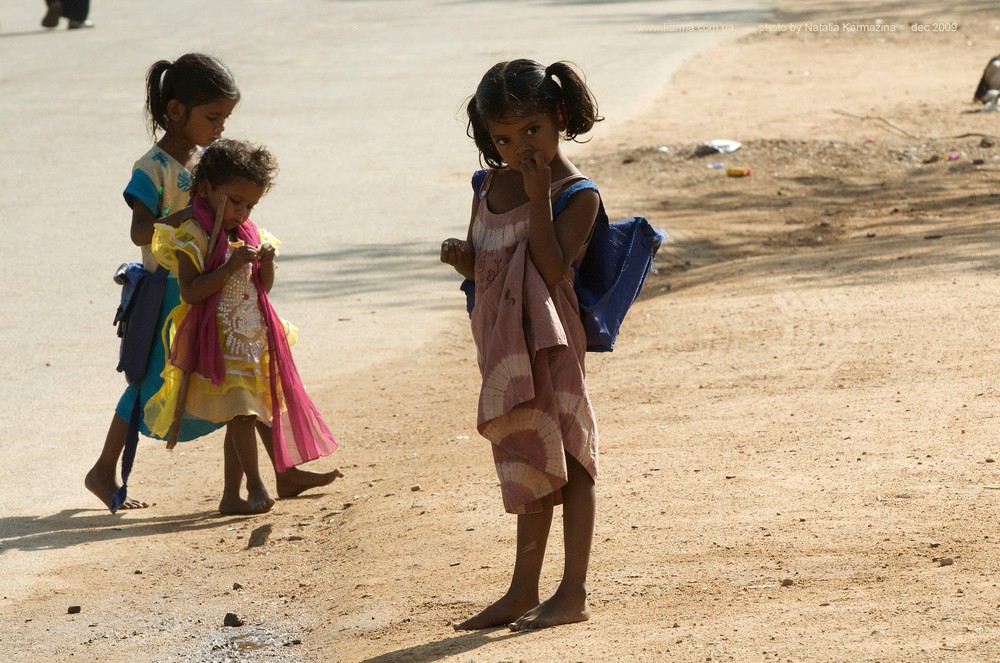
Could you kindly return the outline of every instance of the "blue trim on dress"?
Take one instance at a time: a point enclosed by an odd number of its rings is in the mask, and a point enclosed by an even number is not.
[[[155,216],[160,208],[161,199],[162,197],[158,187],[152,180],[147,173],[139,169],[135,169],[132,174],[132,178],[126,187],[123,193],[126,202],[130,208],[133,208],[136,200],[140,202]]]

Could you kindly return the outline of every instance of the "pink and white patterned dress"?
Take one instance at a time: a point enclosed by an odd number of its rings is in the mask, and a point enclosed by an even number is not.
[[[567,483],[567,455],[573,456],[595,479],[597,474],[597,426],[586,386],[584,362],[587,344],[573,285],[574,272],[571,267],[550,291],[529,257],[527,243],[530,204],[526,203],[500,215],[489,210],[486,198],[495,170],[489,172],[480,190],[480,201],[472,229],[475,252],[475,306],[472,313],[472,326],[482,378],[477,428],[491,443],[506,512],[520,514],[541,512],[541,498],[553,493],[556,505],[561,503],[561,487]],[[552,193],[559,192],[569,178],[552,183]]]

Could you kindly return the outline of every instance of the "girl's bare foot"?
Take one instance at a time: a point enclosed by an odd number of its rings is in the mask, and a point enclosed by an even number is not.
[[[274,499],[270,497],[265,487],[261,484],[260,486],[248,487],[248,497],[247,501],[250,509],[250,513],[255,514],[266,513],[274,506]]]
[[[512,631],[520,631],[540,629],[561,625],[581,622],[589,620],[589,609],[587,601],[587,593],[585,588],[571,591],[560,587],[552,597],[525,613],[509,626]]]
[[[87,474],[85,478],[85,487],[99,499],[107,508],[112,509],[112,499],[120,487],[113,475],[107,475],[101,472],[95,465]],[[126,510],[148,508],[149,504],[134,498],[128,497],[123,504],[118,505],[117,509],[122,509]]]
[[[515,595],[509,592],[476,615],[461,623],[452,625],[455,630],[475,630],[507,626],[524,614],[528,610],[538,605],[538,599],[537,592],[534,596],[526,595]]]
[[[252,514],[249,502],[238,495],[229,495],[224,493],[219,505],[219,513],[223,515],[248,515]]]
[[[339,469],[322,473],[306,471],[293,467],[284,472],[275,474],[278,498],[288,498],[295,497],[307,490],[328,485],[336,479],[345,476]]]

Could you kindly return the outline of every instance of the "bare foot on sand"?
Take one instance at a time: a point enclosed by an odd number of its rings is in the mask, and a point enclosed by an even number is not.
[[[261,485],[252,487],[248,486],[248,496],[247,501],[251,514],[267,513],[272,508],[275,502],[268,493],[262,483]]]
[[[229,495],[224,493],[219,504],[219,513],[223,515],[251,515],[252,513],[249,502],[238,495]]]
[[[500,627],[510,625],[527,611],[538,605],[538,596],[513,595],[509,592],[476,615],[461,623],[452,625],[455,630],[475,630]]]
[[[99,499],[107,508],[111,509],[113,497],[121,487],[117,482],[113,474],[109,475],[100,471],[95,465],[87,474],[85,478],[85,487]],[[125,510],[148,508],[148,503],[129,497],[116,509],[127,509]]]
[[[560,588],[552,597],[525,613],[509,626],[512,631],[520,631],[533,630],[586,621],[589,619],[589,608],[586,597],[586,590],[568,591]]]
[[[275,474],[278,498],[288,498],[295,497],[307,490],[328,485],[336,479],[345,476],[339,469],[322,473],[306,471],[294,467],[284,472]]]

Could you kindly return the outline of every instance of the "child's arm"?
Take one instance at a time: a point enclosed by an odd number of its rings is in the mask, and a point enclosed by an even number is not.
[[[470,221],[466,241],[455,238],[446,239],[442,244],[440,258],[442,262],[452,265],[458,273],[467,279],[474,280],[475,262],[475,253],[472,238],[472,226],[478,210],[479,201],[478,196],[474,196]]]
[[[520,165],[525,189],[530,201],[530,216],[528,236],[530,256],[537,270],[550,288],[559,282],[579,253],[589,236],[599,208],[599,195],[593,190],[581,191],[572,197],[566,208],[559,216],[559,222],[554,224],[550,199],[551,181],[551,170],[544,160],[541,152],[535,152],[530,159],[523,160]]]
[[[193,218],[193,210],[191,206],[186,207],[161,218],[157,218],[142,202],[134,201],[130,235],[135,246],[143,246],[151,243],[154,230],[154,224],[161,223],[175,227],[187,220]]]
[[[191,304],[206,299],[223,287],[226,281],[235,271],[257,259],[258,251],[256,247],[245,245],[234,250],[228,261],[218,268],[210,272],[201,273],[189,255],[178,252],[178,274],[177,278],[181,296],[186,303]]]

